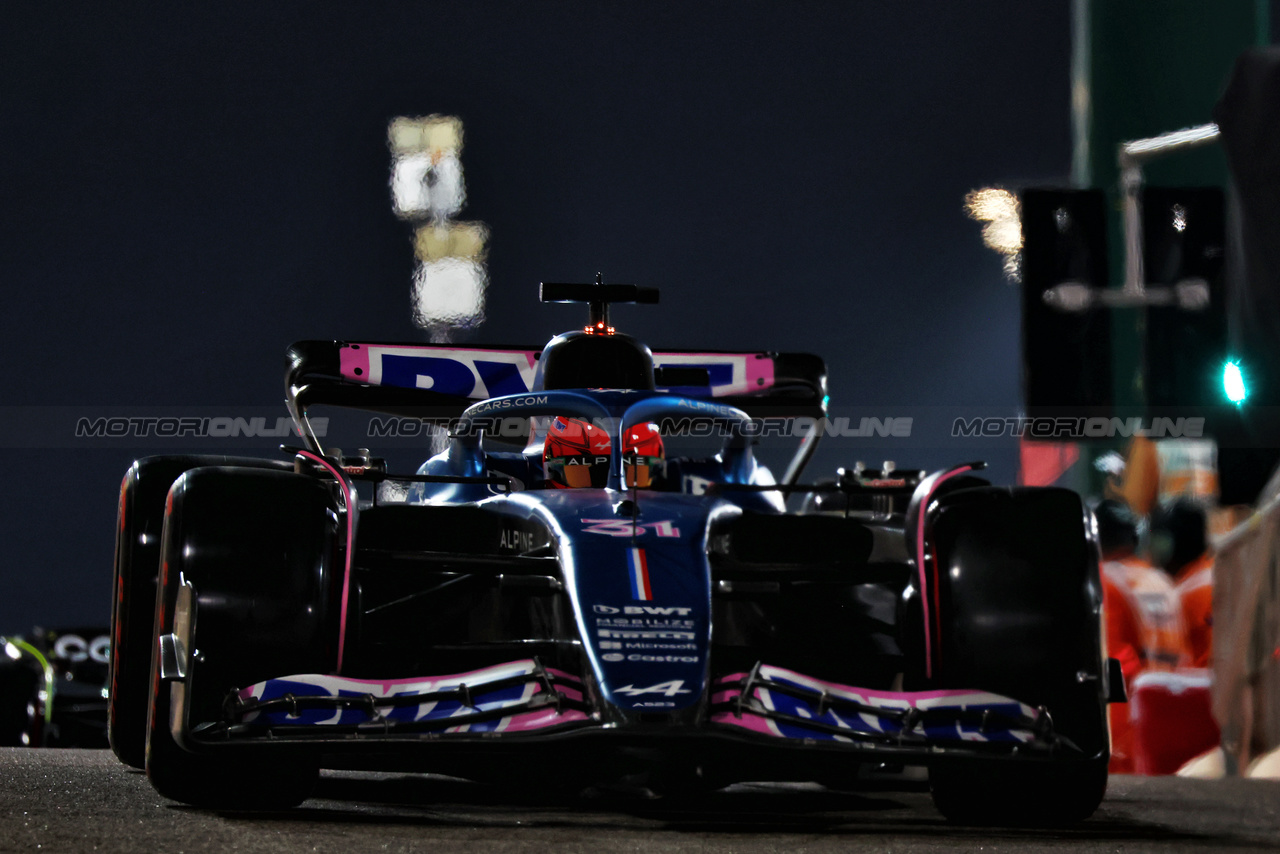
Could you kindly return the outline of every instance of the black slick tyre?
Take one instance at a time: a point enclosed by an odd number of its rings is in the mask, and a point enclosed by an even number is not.
[[[190,586],[186,679],[164,682],[157,655],[153,658],[147,731],[146,768],[152,785],[164,797],[204,808],[232,810],[278,810],[298,805],[310,795],[319,776],[316,755],[276,744],[224,744],[202,740],[195,729],[224,719],[223,702],[232,691],[262,680],[287,675],[334,671],[338,603],[334,594],[341,582],[337,532],[341,520],[329,483],[299,474],[236,468],[202,468],[187,472],[173,486],[164,527],[162,567],[156,614],[156,637],[175,632],[175,612],[181,587]]]

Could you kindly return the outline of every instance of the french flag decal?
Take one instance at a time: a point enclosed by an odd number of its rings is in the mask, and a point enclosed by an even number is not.
[[[637,547],[628,548],[628,565],[632,596],[633,600],[650,601],[652,597],[647,562],[644,549]]]

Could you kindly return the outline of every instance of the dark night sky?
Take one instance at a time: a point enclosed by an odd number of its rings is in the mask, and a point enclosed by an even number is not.
[[[985,455],[1000,482],[1016,476],[1015,445],[968,448],[946,437],[951,411],[964,406],[1012,416],[1019,403],[1018,298],[961,208],[965,192],[985,185],[1064,184],[1070,161],[1068,2],[798,2],[602,3],[580,2],[227,3],[127,11],[88,3],[6,4],[0,15],[0,274],[4,290],[3,330],[14,362],[6,377],[5,440],[9,487],[0,499],[7,535],[0,599],[0,630],[107,621],[117,487],[131,459],[175,445],[75,440],[73,418],[120,408],[224,407],[228,414],[280,404],[283,349],[300,338],[423,340],[409,316],[410,231],[390,213],[386,124],[391,115],[454,114],[466,121],[467,218],[491,227],[489,318],[472,341],[533,344],[581,322],[574,309],[535,303],[537,281],[605,278],[662,287],[663,306],[617,309],[619,324],[655,347],[802,350],[827,358],[837,415],[942,414],[894,446],[829,445],[813,474],[860,457],[928,468]],[[248,448],[267,453],[279,440],[261,440]]]

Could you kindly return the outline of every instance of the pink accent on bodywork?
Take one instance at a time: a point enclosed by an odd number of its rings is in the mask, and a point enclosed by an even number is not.
[[[1035,717],[1035,711],[1024,703],[1005,696],[984,691],[967,689],[949,689],[909,692],[873,690],[820,680],[783,668],[765,665],[757,671],[757,678],[770,681],[777,679],[800,685],[816,694],[832,696],[869,706],[890,709],[916,708],[925,711],[934,708],[960,707],[1010,703],[1017,704],[1026,717]],[[785,737],[774,722],[749,705],[738,711],[718,712],[710,718],[713,723],[729,725],[772,736]],[[712,698],[713,704],[734,703],[741,695],[741,684],[725,691],[726,686],[746,681],[747,673],[736,673],[715,680]],[[775,708],[769,686],[757,683],[752,686],[750,697],[769,711]]]
[[[295,682],[328,692],[329,696],[340,696],[344,691],[365,694],[378,698],[402,697],[419,693],[426,695],[436,691],[448,690],[465,683],[475,692],[483,692],[489,684],[515,677],[532,677],[537,671],[535,662],[529,658],[456,674],[384,680],[317,674],[298,674],[261,682],[240,690],[239,697],[246,701],[260,698],[271,683],[280,680]],[[575,709],[558,710],[554,705],[543,708],[513,714],[498,721],[496,732],[527,732],[570,723],[589,721],[589,715]],[[584,696],[582,691],[563,684],[562,680],[579,685],[580,680],[563,671],[547,667],[544,671],[554,682],[554,691],[570,701],[582,702]],[[522,699],[503,702],[506,707],[528,702],[530,697],[547,693],[546,686],[540,680],[525,683]],[[451,734],[464,734],[471,731],[471,724],[464,724],[444,730]],[[434,706],[434,701],[424,697],[423,704]]]
[[[456,347],[437,345],[400,345],[354,343],[344,345],[339,352],[339,372],[342,377],[351,381],[381,385],[380,375],[375,380],[371,353],[377,351],[379,360],[386,354],[395,355],[411,354],[450,360],[466,367],[471,371],[475,380],[479,383],[480,375],[472,362],[477,358],[492,356],[500,363],[515,364],[523,357],[522,365],[532,375],[536,370],[536,361],[540,351]],[[522,372],[522,381],[526,385],[532,385],[529,376]],[[477,399],[478,392],[473,389],[470,397]]]
[[[500,732],[513,732],[530,731],[571,722],[589,721],[588,716],[581,711],[573,710],[556,711],[553,707],[544,709],[519,714],[505,720],[499,728]]]
[[[557,692],[563,695],[565,699],[577,701],[583,701],[584,697],[583,692],[557,684]]]
[[[352,497],[350,484],[336,468],[320,456],[305,450],[298,450],[299,455],[317,462],[333,474],[342,492],[347,518],[347,534],[339,622],[338,652],[335,672],[341,672],[344,654],[350,581],[355,547],[354,539],[356,506]]]
[[[771,357],[748,357],[746,368],[746,375],[748,386],[748,391],[770,388],[775,384],[774,362]]]
[[[906,703],[913,706],[935,700],[971,697],[1012,702],[1019,701],[989,692],[972,689],[941,689],[913,692],[899,692],[870,689],[821,680],[783,668],[766,665],[761,667],[757,674],[759,678],[768,679],[779,678],[803,685],[817,692],[826,691],[835,694],[843,694],[849,699],[881,700]],[[747,678],[748,673],[737,673],[715,679],[716,689],[724,688],[726,683],[741,682]],[[713,695],[713,702],[731,701],[738,696],[739,690],[730,689]]]
[[[340,375],[345,378],[359,382],[367,382],[370,375],[369,350],[366,345],[357,344],[343,346],[339,351],[340,369]]]
[[[774,360],[765,353],[707,353],[685,352],[661,352],[653,354],[656,366],[691,364],[734,364],[742,366],[742,374],[739,382],[711,387],[713,397],[748,394],[771,388],[775,383]]]
[[[925,558],[924,541],[929,502],[943,482],[957,475],[973,470],[973,466],[961,466],[941,476],[921,502],[916,535],[916,561],[921,593],[921,600],[925,640],[926,678],[932,678],[933,654],[929,599],[924,566]]]

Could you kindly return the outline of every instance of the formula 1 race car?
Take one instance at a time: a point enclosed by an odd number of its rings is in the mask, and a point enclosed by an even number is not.
[[[799,480],[821,432],[809,429],[778,482],[753,451],[768,426],[827,414],[825,364],[812,355],[764,352],[655,352],[610,326],[610,303],[657,303],[657,291],[597,283],[541,286],[543,302],[588,302],[591,322],[536,349],[304,341],[289,349],[286,400],[303,444],[280,459],[159,455],[134,462],[121,488],[112,626],[109,735],[114,752],[172,800],[218,808],[280,808],[307,799],[321,768],[411,769],[471,778],[583,787],[629,781],[659,793],[758,780],[803,780],[850,787],[868,767],[927,766],[935,804],[953,821],[1052,825],[1089,817],[1105,793],[1109,755],[1106,704],[1124,690],[1101,646],[1098,556],[1093,518],[1075,493],[1062,489],[993,487],[976,475],[980,462],[936,472],[852,468],[812,485]],[[308,414],[317,405],[352,407],[448,427],[448,445],[412,474],[392,474],[383,458],[323,449]],[[681,456],[667,451],[689,434],[716,442],[710,453]]]

